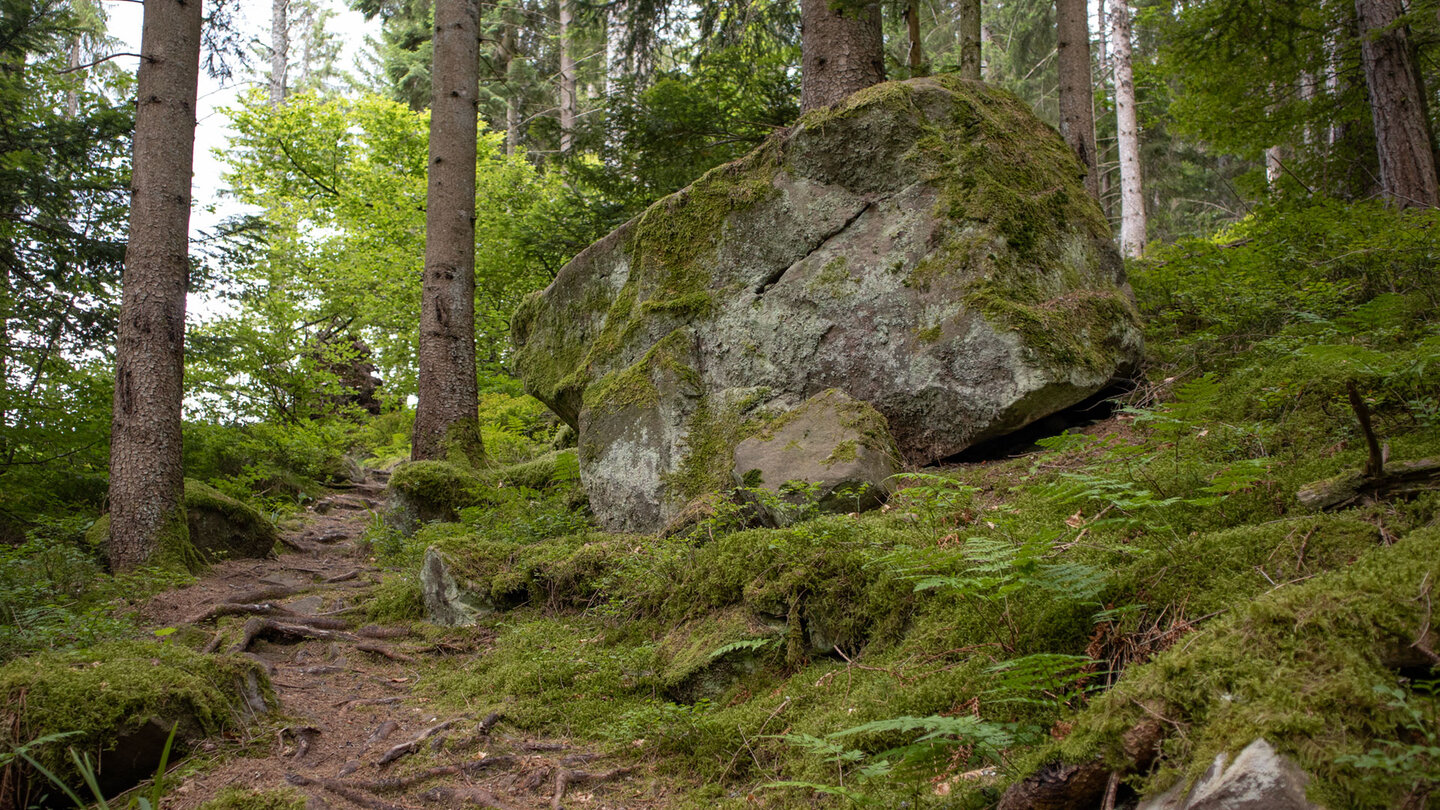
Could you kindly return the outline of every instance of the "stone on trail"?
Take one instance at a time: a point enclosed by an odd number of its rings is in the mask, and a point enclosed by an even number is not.
[[[715,170],[658,203],[572,259],[548,288],[526,300],[512,321],[518,366],[527,388],[579,432],[580,474],[595,513],[608,530],[656,531],[696,496],[733,486],[733,451],[768,421],[832,387],[882,413],[905,464],[927,465],[1082,401],[1136,368],[1142,348],[1138,317],[1105,218],[1081,182],[1082,168],[1060,138],[1011,93],[948,76],[879,84],[832,108],[813,111],[749,155]]]
[[[425,552],[420,571],[420,587],[427,620],[439,626],[452,627],[471,626],[479,618],[494,612],[494,608],[480,598],[478,589],[471,587],[462,588],[453,575],[449,561],[438,549],[431,547]]]

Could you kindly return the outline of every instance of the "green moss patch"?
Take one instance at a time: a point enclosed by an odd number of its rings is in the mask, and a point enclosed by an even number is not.
[[[120,745],[140,746],[134,741],[145,737],[156,758],[172,724],[178,723],[177,744],[183,749],[201,738],[239,727],[250,713],[245,694],[269,699],[269,686],[262,666],[244,657],[205,655],[178,645],[137,642],[110,643],[72,652],[42,654],[13,661],[0,668],[0,695],[4,696],[6,709],[0,719],[13,747],[47,735],[78,732],[61,740],[31,748],[31,755],[63,778],[77,777],[64,750],[72,746],[104,764],[107,758],[120,761],[136,751],[115,752]]]
[[[248,789],[233,784],[225,787],[213,798],[200,805],[200,810],[304,810],[306,803],[306,797],[298,791],[290,789],[258,790]]]
[[[1382,690],[1402,686],[1410,662],[1424,659],[1411,647],[1429,625],[1428,584],[1440,577],[1440,529],[1418,530],[1390,547],[1372,549],[1349,568],[1328,572],[1236,607],[1232,614],[1133,671],[1079,716],[1073,735],[1056,749],[1070,761],[1098,754],[1121,761],[1121,735],[1154,713],[1172,730],[1164,745],[1164,768],[1149,784],[1163,790],[1175,778],[1195,778],[1216,753],[1236,753],[1256,737],[1265,737],[1317,779],[1310,794],[1328,807],[1393,808],[1414,782],[1401,773],[1361,772],[1341,758],[1364,753],[1378,741],[1405,739],[1405,718]]]

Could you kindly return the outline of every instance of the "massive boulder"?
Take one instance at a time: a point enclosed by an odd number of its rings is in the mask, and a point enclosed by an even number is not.
[[[825,389],[837,388],[883,413],[905,463],[931,463],[1079,402],[1136,366],[1142,349],[1137,317],[1104,215],[1083,188],[1081,166],[1054,131],[1005,91],[948,77],[879,84],[832,108],[814,111],[746,157],[715,169],[577,255],[547,289],[528,299],[513,319],[518,365],[528,390],[578,430],[582,479],[597,516],[611,530],[654,531],[695,495],[731,485],[733,447],[765,423]]]

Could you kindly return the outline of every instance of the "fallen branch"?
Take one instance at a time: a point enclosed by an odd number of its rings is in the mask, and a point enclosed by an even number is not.
[[[375,625],[367,625],[355,631],[357,635],[368,638],[377,639],[396,638],[405,637],[413,634],[409,628],[393,627],[387,627]]]

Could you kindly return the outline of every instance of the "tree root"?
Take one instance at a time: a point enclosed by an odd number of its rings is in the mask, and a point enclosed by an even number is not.
[[[305,640],[354,641],[356,637],[348,633],[312,627],[291,622],[283,623],[268,619],[252,618],[245,624],[240,641],[230,649],[232,653],[244,652],[258,638],[262,636],[278,637],[296,640]]]
[[[377,727],[366,740],[365,745],[367,747],[383,741],[389,737],[398,727],[398,723],[393,720],[387,720]]]
[[[411,630],[407,628],[397,627],[387,627],[376,625],[367,625],[355,631],[357,635],[367,638],[376,639],[380,639],[397,638],[409,636],[413,634]]]
[[[411,656],[399,652],[377,642],[371,641],[356,643],[355,648],[357,650],[374,654],[379,655],[390,660],[405,663],[412,663],[416,660]]]
[[[287,783],[300,787],[317,786],[367,810],[405,810],[405,808],[390,803],[351,786],[340,780],[317,778],[313,779],[292,773],[287,773],[285,779]]]
[[[515,757],[507,755],[499,755],[476,760],[433,767],[412,775],[372,780],[346,780],[345,785],[376,793],[386,793],[402,791],[426,781],[444,776],[464,775],[471,776],[487,770],[514,767],[518,761]]]
[[[227,602],[214,605],[204,612],[187,621],[191,624],[198,624],[224,616],[249,614],[271,616],[277,615],[286,616],[294,615],[288,609],[283,606],[270,602],[264,602],[251,604]]]
[[[488,810],[520,810],[517,806],[504,801],[493,794],[480,788],[466,787],[437,787],[421,795],[422,800],[448,804],[453,806],[467,804],[473,804]]]
[[[320,733],[319,729],[312,726],[305,726],[301,727],[284,727],[277,733],[283,754],[284,744],[284,738],[288,734],[296,739],[295,751],[290,755],[295,759],[303,759],[308,753]]]
[[[388,750],[379,760],[377,765],[383,767],[397,760],[418,750],[420,746],[430,738],[454,725],[456,721],[452,719],[441,723],[426,730],[419,737],[397,745]]]
[[[608,781],[629,774],[633,769],[626,767],[599,773],[594,773],[564,769],[558,769],[555,778],[555,788],[551,803],[552,810],[561,810],[563,799],[568,786],[588,783]]]
[[[360,698],[347,700],[334,704],[334,707],[343,709],[353,706],[392,705],[400,702],[403,698],[399,696],[392,696],[381,698]]]

